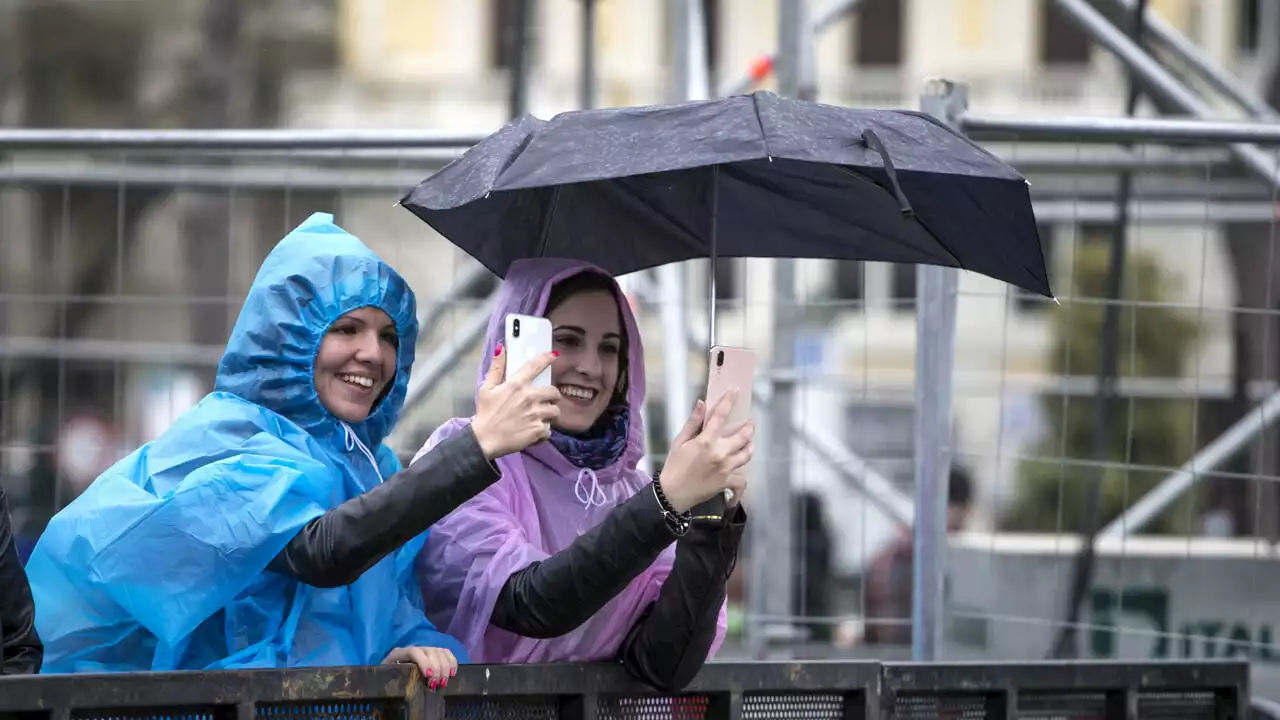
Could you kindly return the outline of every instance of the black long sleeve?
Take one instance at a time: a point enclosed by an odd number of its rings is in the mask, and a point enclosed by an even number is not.
[[[675,538],[662,513],[650,484],[613,510],[603,521],[579,537],[567,548],[543,561],[534,563],[512,574],[502,588],[491,617],[493,626],[522,636],[543,639],[561,636],[575,629],[595,614],[655,561]]]
[[[10,512],[4,490],[0,486],[0,675],[37,674],[41,668],[43,657],[43,645],[34,626],[35,609],[29,583],[13,540]]]
[[[746,521],[745,511],[739,506],[726,521],[696,521],[688,533],[678,541],[675,563],[656,600],[630,631],[619,650],[618,658],[632,676],[664,692],[675,692],[688,685],[702,667],[715,637],[718,615],[726,595],[726,586],[735,564]]]
[[[468,428],[443,441],[412,464],[369,491],[347,501],[307,524],[273,560],[269,569],[316,587],[338,587],[352,583],[375,564],[496,481],[501,476],[496,467],[485,458],[472,429]]]

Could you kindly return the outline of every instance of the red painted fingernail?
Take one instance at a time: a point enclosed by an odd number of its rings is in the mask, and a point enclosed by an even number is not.
[[[452,668],[450,671],[450,676],[456,676],[457,668]]]
[[[429,686],[432,690],[437,689],[438,685],[438,681],[434,680],[430,680]]]
[[[494,353],[494,357],[497,357],[501,354],[502,350],[502,346],[503,345],[499,344],[495,347]]]
[[[552,351],[553,358],[554,357],[558,357],[560,353],[557,351]]]
[[[441,681],[441,687],[447,687],[448,682],[448,678],[446,678]]]
[[[433,675],[432,670],[429,668],[425,670],[425,676],[430,677]]]

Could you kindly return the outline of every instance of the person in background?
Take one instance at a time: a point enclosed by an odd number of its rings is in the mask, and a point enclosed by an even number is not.
[[[823,512],[822,501],[815,493],[803,492],[794,497],[793,527],[797,540],[793,547],[793,604],[799,616],[806,619],[830,617],[831,569],[831,557],[832,543]],[[806,636],[812,642],[825,643],[830,641],[833,633],[829,620],[811,620],[805,624]]]
[[[501,373],[490,378],[471,426],[432,448],[405,470],[384,442],[404,403],[418,332],[414,295],[401,276],[325,214],[316,213],[281,241],[264,261],[249,291],[218,368],[215,390],[177,420],[165,433],[114,465],[50,521],[27,566],[36,598],[36,625],[46,642],[45,672],[153,671],[415,663],[434,689],[446,682],[466,653],[457,640],[437,631],[425,617],[412,565],[432,523],[499,479],[493,460],[546,439],[557,413],[554,389],[531,387],[530,380],[552,362],[549,352],[508,380]]]
[[[599,269],[573,260],[539,259],[514,262],[506,276],[488,327],[486,361],[480,369],[482,401],[489,375],[506,360],[501,347],[509,312],[550,318],[557,357],[551,379],[560,394],[560,412],[549,441],[499,460],[502,479],[434,526],[419,563],[428,617],[461,640],[476,663],[619,661],[634,676],[661,690],[684,687],[724,639],[726,581],[733,569],[746,518],[740,503],[746,484],[743,470],[752,453],[753,425],[748,422],[737,428],[723,427],[732,403],[723,401],[709,409],[700,403],[671,446],[664,468],[652,477],[636,469],[646,442],[641,413],[645,390],[644,352],[635,319],[616,282]],[[448,442],[473,422],[459,417],[439,428],[425,446]],[[734,498],[720,508],[696,508],[729,488]]]
[[[863,614],[865,625],[862,643],[910,646],[912,641],[911,625],[914,557],[912,528],[902,528],[897,539],[874,559],[864,577],[865,603]],[[953,466],[949,478],[947,518],[947,532],[954,533],[964,529],[970,512],[972,487],[968,474],[961,468]]]
[[[34,624],[35,612],[31,590],[15,544],[9,506],[3,485],[0,485],[0,675],[22,675],[39,673],[42,664],[43,646]]]

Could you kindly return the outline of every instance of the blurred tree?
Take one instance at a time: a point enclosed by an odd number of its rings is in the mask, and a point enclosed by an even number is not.
[[[1062,463],[1057,458],[1086,459],[1092,454],[1092,402],[1046,394],[1040,401],[1047,421],[1045,435],[1033,455],[1040,459],[1022,461],[1015,503],[1004,521],[1007,530],[1070,533],[1080,526],[1085,497],[1093,468]],[[1155,398],[1120,399],[1108,461],[1139,466],[1178,467],[1193,451],[1192,424],[1194,405],[1191,400]],[[1187,312],[1166,307],[1125,305],[1120,317],[1119,377],[1182,377],[1199,332],[1196,321]],[[1091,377],[1096,371],[1103,313],[1102,303],[1072,302],[1055,308],[1051,317],[1051,373]],[[1167,475],[1167,471],[1140,471],[1117,467],[1106,471],[1101,500],[1102,522],[1109,522]],[[1169,281],[1151,254],[1130,251],[1124,300],[1156,304],[1169,298]],[[1107,243],[1088,240],[1080,244],[1075,264],[1073,298],[1103,298],[1109,264]],[[1147,532],[1184,532],[1192,520],[1185,502],[1175,505],[1147,528]]]

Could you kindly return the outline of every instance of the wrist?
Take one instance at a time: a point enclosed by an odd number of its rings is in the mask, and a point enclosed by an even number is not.
[[[653,480],[656,495],[663,510],[678,515],[687,515],[692,508],[693,504],[688,502],[680,496],[678,489],[674,495],[668,491],[671,487],[671,482],[660,473],[654,473]]]
[[[471,427],[477,443],[486,461],[491,463],[500,457],[497,447],[487,427],[481,423],[473,422]]]

